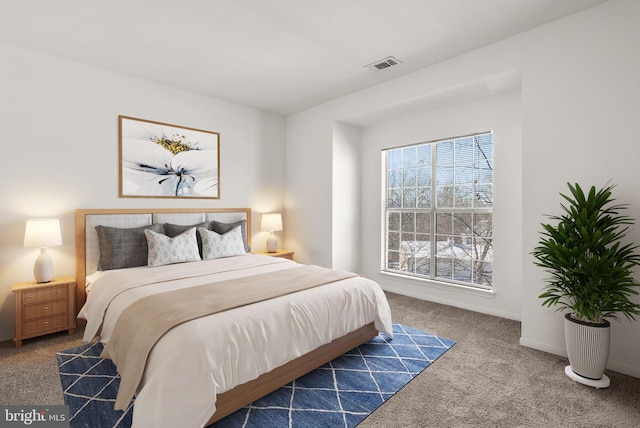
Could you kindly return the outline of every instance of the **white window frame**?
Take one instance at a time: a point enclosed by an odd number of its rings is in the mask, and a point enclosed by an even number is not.
[[[382,150],[383,188],[384,194],[382,198],[383,211],[382,272],[403,276],[424,279],[476,289],[492,290],[493,276],[493,154],[494,143],[492,130],[467,135],[390,148]],[[456,207],[455,197],[458,185],[452,192],[452,207],[437,206],[437,197],[439,193],[437,147],[449,143],[464,142],[470,138],[474,139],[472,153],[473,177],[471,185],[460,186],[460,193],[467,192],[467,197],[459,200],[473,205],[469,207]],[[420,153],[416,159],[415,183],[410,186],[389,187],[389,153],[422,146],[430,146],[430,181],[421,188],[418,167]],[[426,226],[425,220],[429,224],[427,233],[420,233],[414,227],[413,231],[402,226],[389,230],[389,221],[391,213],[398,214],[398,219],[411,219],[411,214],[415,214],[414,225],[417,218],[422,217],[421,226]],[[444,236],[435,219],[451,215],[451,235],[447,244],[443,245]],[[442,257],[442,253],[450,250],[452,255],[450,277],[444,277],[437,274],[436,261],[440,260],[440,266],[446,266],[446,257]],[[469,235],[455,235],[454,219],[463,219],[471,223]],[[479,138],[484,138],[485,143],[488,135],[490,139],[491,149],[491,157],[487,158],[477,143]],[[471,275],[471,281],[462,281],[456,278],[456,264],[466,265],[465,272]],[[405,207],[404,190],[415,188],[415,206]],[[404,172],[414,168],[404,165],[392,171],[403,176],[400,180],[406,180]],[[390,190],[394,192],[394,201],[401,206],[389,207]],[[429,206],[418,207],[419,201],[427,199],[431,195]],[[447,165],[453,170],[468,163],[457,163],[454,157],[454,164]],[[484,276],[489,271],[489,281],[477,281],[477,275]],[[481,222],[486,225],[487,218],[492,223],[487,229],[482,229],[477,225]],[[470,259],[464,260],[457,254],[471,254]],[[397,236],[391,249],[389,243],[391,235]],[[477,197],[479,203],[468,197],[468,192]],[[419,259],[429,260],[428,264],[419,265]],[[414,255],[422,251],[424,256],[419,258]],[[428,240],[417,239],[420,234],[424,239],[428,234]],[[490,174],[491,182],[486,181],[486,176]],[[484,176],[480,170],[483,165],[485,170]],[[399,201],[396,193],[401,189]],[[421,241],[426,246],[418,248]],[[395,262],[399,269],[391,267]],[[479,248],[484,255],[477,254]],[[413,233],[415,240],[409,240]],[[390,261],[390,255],[394,255],[394,259]],[[433,254],[440,255],[435,257],[429,257]],[[408,200],[413,203],[413,196]],[[458,224],[466,224],[463,220]],[[490,196],[490,202],[485,196]],[[478,159],[482,155],[485,159]],[[410,255],[403,257],[403,253]],[[421,199],[418,195],[425,196]],[[463,245],[471,243],[475,245]]]

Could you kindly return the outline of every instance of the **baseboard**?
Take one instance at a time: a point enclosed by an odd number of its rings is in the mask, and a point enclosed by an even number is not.
[[[384,286],[380,284],[384,290],[390,292],[418,299],[468,310],[518,321],[521,321],[520,314],[515,314],[492,310],[483,306],[468,304],[435,297],[426,293],[417,292],[385,283]],[[545,343],[520,337],[519,345],[567,358],[567,354],[564,346],[560,347],[553,346]],[[630,366],[627,364],[618,363],[610,358],[607,365],[607,369],[630,376],[640,378],[640,368],[635,366]]]
[[[562,347],[551,346],[545,343],[540,342],[520,337],[519,345],[567,358],[566,348]],[[634,377],[640,378],[640,368],[616,362],[615,360],[609,359],[607,365],[607,369],[613,371]]]
[[[440,298],[425,293],[415,292],[406,289],[402,287],[389,286],[388,284],[380,284],[383,290],[402,295],[418,299],[455,307],[467,310],[517,321],[521,321],[520,313],[518,314],[502,311],[493,310],[484,306],[475,305],[453,300]]]
[[[519,345],[523,346],[541,351],[560,356],[567,358],[566,347],[561,347],[553,346],[546,343],[540,342],[534,340],[528,339],[521,337],[519,341]]]
[[[640,379],[640,368],[619,363],[609,360],[607,365],[607,369],[620,373],[635,377]]]

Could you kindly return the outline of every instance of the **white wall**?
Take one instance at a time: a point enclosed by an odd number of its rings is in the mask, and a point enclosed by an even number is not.
[[[519,91],[504,94],[428,113],[413,116],[362,129],[362,191],[363,197],[361,262],[365,276],[384,284],[385,289],[423,299],[450,304],[460,307],[514,319],[520,319],[520,306],[522,267],[522,257],[510,248],[521,248],[522,184],[520,97]],[[494,131],[494,218],[493,239],[495,251],[493,273],[493,293],[481,292],[464,292],[460,289],[432,281],[407,280],[395,275],[380,274],[382,247],[380,234],[385,220],[381,215],[380,200],[382,192],[381,149],[486,131]]]
[[[360,229],[359,225],[361,216],[360,206],[361,202],[360,163],[360,130],[356,127],[350,126],[340,123],[334,123],[333,143],[332,202],[333,209],[332,226],[332,268],[356,272],[360,270],[359,261]]]
[[[291,124],[287,118],[285,145],[285,162],[286,180],[285,209],[288,220],[285,247],[296,252],[295,259],[300,262],[307,263],[312,260],[315,265],[328,267],[332,264],[332,165],[333,125],[331,121],[325,122],[312,116],[308,122],[304,117],[297,117]]]
[[[515,127],[521,119],[520,148],[512,148],[515,160],[496,159],[496,175],[507,166],[515,182],[507,183],[505,178],[496,178],[496,203],[507,204],[496,208],[496,222],[511,219],[500,240],[508,243],[508,248],[496,247],[496,258],[507,257],[513,264],[497,261],[502,267],[496,280],[496,298],[484,299],[378,276],[380,284],[385,288],[455,305],[473,304],[477,310],[490,313],[516,311],[520,295],[521,344],[564,355],[563,318],[551,309],[541,307],[539,299],[544,273],[534,266],[530,251],[537,244],[539,225],[545,213],[557,213],[560,191],[564,191],[566,181],[579,181],[585,185],[603,185],[610,179],[617,184],[617,200],[633,204],[629,214],[640,220],[640,198],[635,190],[640,174],[636,165],[640,149],[637,139],[637,117],[640,111],[640,52],[636,47],[640,36],[640,2],[629,0],[613,0],[603,4],[512,38],[299,113],[287,118],[287,185],[286,206],[296,208],[295,222],[287,232],[297,239],[290,244],[299,248],[305,262],[314,263],[331,261],[333,248],[331,219],[336,215],[329,193],[311,197],[306,191],[322,184],[331,168],[332,129],[335,121],[363,127],[363,137],[373,131],[370,127],[378,121],[381,129],[402,129],[402,120],[408,124],[405,138],[427,139],[451,135],[456,112],[466,112],[461,126],[466,126],[472,104],[497,101],[488,108],[498,111],[509,105],[520,104],[520,111],[506,112]],[[378,178],[370,185],[362,168],[362,226],[359,264],[368,275],[375,274],[380,265],[379,253],[371,248],[379,245],[379,200],[376,207]],[[609,368],[640,377],[640,346],[637,323],[613,323]],[[379,169],[379,157],[364,142],[361,148],[363,161]],[[499,100],[505,88],[511,88],[514,75],[521,81],[521,102],[511,94]],[[632,231],[630,239],[640,243],[639,225]],[[430,123],[411,122],[410,116],[422,117]],[[518,152],[522,157],[521,171],[516,170]],[[311,165],[312,174],[307,174],[302,165]],[[505,199],[509,192],[514,192],[515,198]],[[515,136],[516,130],[510,127],[508,133]],[[514,233],[521,223],[523,231]]]
[[[22,248],[25,220],[32,217],[53,216],[60,218],[64,245],[50,249],[56,275],[75,275],[74,253],[73,210],[77,208],[171,207],[249,207],[253,209],[253,248],[263,250],[267,234],[259,232],[259,212],[282,211],[284,186],[284,118],[247,107],[118,74],[2,43],[0,47],[2,62],[0,69],[0,130],[2,173],[0,189],[0,340],[12,339],[14,326],[14,301],[11,287],[12,283],[33,280],[32,268],[39,249]],[[219,132],[221,136],[220,149],[220,200],[185,200],[118,198],[118,114]]]
[[[613,193],[618,202],[632,204],[627,213],[637,220],[629,239],[640,244],[640,195],[638,191],[640,148],[638,133],[638,119],[640,112],[640,25],[640,1],[614,1],[551,25],[536,34],[536,43],[531,43],[523,83],[523,116],[524,234],[523,242],[524,278],[522,340],[522,344],[564,355],[563,314],[536,304],[544,273],[533,265],[529,252],[538,242],[539,223],[548,221],[542,214],[558,214],[561,200],[557,193],[567,191],[566,181],[579,182],[583,187],[602,186],[610,182],[617,185]],[[640,377],[640,320],[635,323],[614,321],[612,325],[612,340],[609,368]]]

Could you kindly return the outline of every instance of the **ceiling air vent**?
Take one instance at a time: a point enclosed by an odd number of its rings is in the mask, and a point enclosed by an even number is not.
[[[371,71],[380,70],[382,70],[396,65],[401,63],[402,62],[392,56],[391,56],[384,59],[365,66],[364,68],[365,68]]]

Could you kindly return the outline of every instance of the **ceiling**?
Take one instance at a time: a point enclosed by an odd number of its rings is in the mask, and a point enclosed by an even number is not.
[[[287,115],[425,67],[601,3],[607,0],[183,0],[22,0],[0,0],[0,40],[148,80],[216,97],[280,114]],[[402,63],[384,70],[370,71],[363,67],[389,56],[395,56]]]

